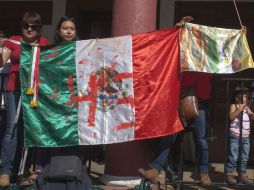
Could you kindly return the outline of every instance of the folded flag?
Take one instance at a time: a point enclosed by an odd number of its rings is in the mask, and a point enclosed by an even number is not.
[[[22,103],[25,137],[25,146],[32,147],[55,147],[81,145],[108,144],[157,137],[175,133],[183,129],[177,111],[180,84],[179,86],[179,30],[173,27],[169,29],[134,35],[103,39],[96,39],[71,42],[36,48],[22,43],[20,76],[21,80]]]
[[[240,30],[218,28],[188,23],[181,29],[180,36],[180,62],[182,71],[196,71],[214,73],[233,73],[249,68],[253,68],[254,65],[252,57],[250,52],[245,34]]]

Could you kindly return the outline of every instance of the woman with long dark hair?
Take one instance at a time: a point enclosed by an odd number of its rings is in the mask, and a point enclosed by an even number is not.
[[[35,164],[35,170],[29,177],[22,180],[19,184],[22,187],[24,187],[32,185],[36,180],[38,176],[42,171],[45,165],[49,163],[49,160],[52,155],[59,154],[68,154],[69,151],[71,155],[73,152],[77,153],[77,147],[72,147],[68,148],[64,147],[66,148],[50,148],[52,149],[44,148],[38,148],[37,150]],[[78,39],[76,31],[76,22],[74,18],[66,17],[68,16],[62,16],[60,20],[57,25],[54,42],[57,43],[67,42],[74,41]]]
[[[76,27],[76,21],[75,19],[71,17],[63,16],[58,23],[56,31],[55,36],[54,42],[56,43],[70,41],[74,41],[78,40],[77,32]]]

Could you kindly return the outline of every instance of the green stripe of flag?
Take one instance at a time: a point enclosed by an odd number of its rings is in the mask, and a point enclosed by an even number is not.
[[[28,80],[30,77],[29,71],[31,66],[31,46],[23,44],[21,54],[21,88],[23,96],[22,97],[22,104],[25,133],[25,145],[31,147],[35,146],[46,147],[52,147],[78,145],[78,122],[77,105],[66,106],[70,98],[70,84],[69,79],[72,78],[73,85],[76,81],[75,53],[76,45],[75,41],[70,43],[65,43],[64,45],[43,47],[44,51],[41,51],[40,60],[40,66],[39,71],[40,75],[39,84],[38,108],[30,108],[31,95],[26,95],[26,91],[28,87]],[[73,86],[75,94],[77,92],[76,85]],[[59,72],[60,69],[63,72]]]

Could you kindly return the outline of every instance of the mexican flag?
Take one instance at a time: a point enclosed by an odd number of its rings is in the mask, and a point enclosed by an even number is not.
[[[181,29],[180,36],[180,62],[182,71],[195,71],[213,73],[233,73],[238,72],[242,70],[254,67],[254,64],[245,34],[240,30],[220,28],[206,26],[189,23],[186,23],[183,29]]]
[[[169,29],[134,35],[103,39],[95,39],[64,43],[43,47],[33,47],[22,43],[20,76],[21,82],[23,115],[25,135],[25,146],[32,147],[58,147],[78,145],[90,145],[116,143],[163,136],[175,133],[183,129],[177,113],[179,90],[179,75],[180,71],[179,58],[179,30],[174,27]]]

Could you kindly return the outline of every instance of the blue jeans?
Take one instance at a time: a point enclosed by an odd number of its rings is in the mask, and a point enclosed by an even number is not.
[[[159,138],[155,148],[155,151],[154,156],[151,163],[150,164],[151,167],[156,169],[160,171],[164,170],[166,161],[171,148],[174,143],[176,138],[176,134],[171,135],[162,137]]]
[[[17,134],[21,135],[21,121],[22,115],[20,115],[17,124],[14,124],[14,120],[16,115],[17,108],[20,96],[20,94],[21,93],[13,91],[15,92],[7,92],[6,95],[7,116],[7,126],[3,136],[2,143],[0,161],[0,174],[8,174],[12,173],[14,159],[17,148],[18,140],[21,140],[19,139]],[[20,147],[21,143],[19,143]]]
[[[208,172],[209,164],[209,160],[208,147],[206,135],[206,108],[201,108],[203,109],[199,109],[199,116],[196,118],[192,120],[192,122],[194,129],[194,138],[196,145],[197,159],[199,172],[203,173],[207,173]],[[167,157],[176,139],[176,134],[167,136],[160,138],[155,151],[155,155],[151,163],[151,167],[159,170],[160,171],[164,169],[165,163],[167,159]]]
[[[203,105],[199,110],[199,116],[196,118],[188,121],[188,125],[190,125],[190,129],[193,133],[196,146],[196,151],[198,167],[199,172],[203,173],[207,173],[209,169],[209,160],[208,147],[206,131],[206,118],[207,110],[206,106]],[[163,170],[165,162],[170,151],[173,147],[178,150],[176,150],[172,151],[175,155],[172,156],[174,157],[172,165],[173,165],[172,171],[170,171],[172,175],[178,176],[178,178],[181,171],[180,170],[181,165],[180,167],[181,161],[178,159],[181,159],[180,152],[181,147],[180,144],[183,138],[184,133],[177,133],[179,134],[169,135],[171,136],[162,137],[156,147],[155,155],[153,160],[151,164],[151,167],[159,170]],[[177,145],[175,144],[173,143],[177,143]]]
[[[203,109],[199,109],[199,116],[194,119],[194,138],[196,145],[196,152],[198,167],[199,172],[202,173],[207,173],[209,169],[209,156],[207,139],[206,132],[206,108],[201,108]]]
[[[229,134],[228,139],[227,159],[226,164],[226,173],[230,173],[234,172],[238,164],[239,152],[239,137],[232,134]],[[241,154],[240,171],[241,173],[245,173],[247,168],[247,164],[249,155],[250,147],[250,138],[248,137],[243,137],[242,140],[242,149]]]

